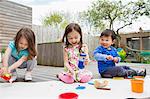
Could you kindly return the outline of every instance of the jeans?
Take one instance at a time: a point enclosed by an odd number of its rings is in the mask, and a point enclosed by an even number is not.
[[[102,77],[110,78],[115,77],[124,77],[131,76],[132,74],[132,76],[136,75],[136,71],[130,68],[131,67],[123,66],[113,66],[115,67],[111,67],[107,69],[102,73],[101,74]]]

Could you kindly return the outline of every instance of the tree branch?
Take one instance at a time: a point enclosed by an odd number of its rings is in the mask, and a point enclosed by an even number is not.
[[[119,28],[118,28],[116,32],[118,33],[116,34],[119,34],[119,30],[127,26],[132,24],[132,22],[131,22],[127,24],[126,24],[123,26]]]

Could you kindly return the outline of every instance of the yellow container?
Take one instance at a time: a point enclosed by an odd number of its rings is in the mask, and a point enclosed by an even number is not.
[[[141,93],[143,92],[144,82],[143,80],[132,79],[131,82],[131,86],[132,92]]]

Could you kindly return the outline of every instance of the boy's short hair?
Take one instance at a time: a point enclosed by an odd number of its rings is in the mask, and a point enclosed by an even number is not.
[[[110,29],[108,29],[104,30],[101,34],[100,37],[105,36],[111,36],[112,40],[116,39],[116,35],[114,31]]]

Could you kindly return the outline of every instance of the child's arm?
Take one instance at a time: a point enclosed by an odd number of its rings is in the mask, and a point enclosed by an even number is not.
[[[4,55],[2,62],[2,65],[7,68],[8,67],[8,63],[9,57],[11,54],[11,49],[12,48],[8,47],[7,48]]]
[[[120,57],[115,57],[114,56],[113,61],[116,63],[120,62],[121,58],[120,60]]]
[[[64,66],[66,66],[68,70],[72,73],[74,72],[70,65],[69,66],[68,58],[68,54],[66,50],[65,51],[65,47],[63,52],[64,54]]]
[[[8,71],[8,63],[9,57],[11,54],[11,48],[9,47],[8,46],[5,52],[4,56],[2,60],[2,63],[3,67],[1,68],[3,72],[3,73],[7,73]]]
[[[113,60],[116,64],[117,63],[121,61],[121,57],[120,59],[119,55],[115,57],[114,56]]]
[[[22,56],[20,59],[9,67],[8,66],[8,71],[10,74],[11,70],[15,69],[20,66],[23,62],[27,61],[27,56]]]
[[[93,53],[94,57],[97,61],[107,61],[107,56],[109,55],[102,54],[100,47],[97,47],[94,51]]]

